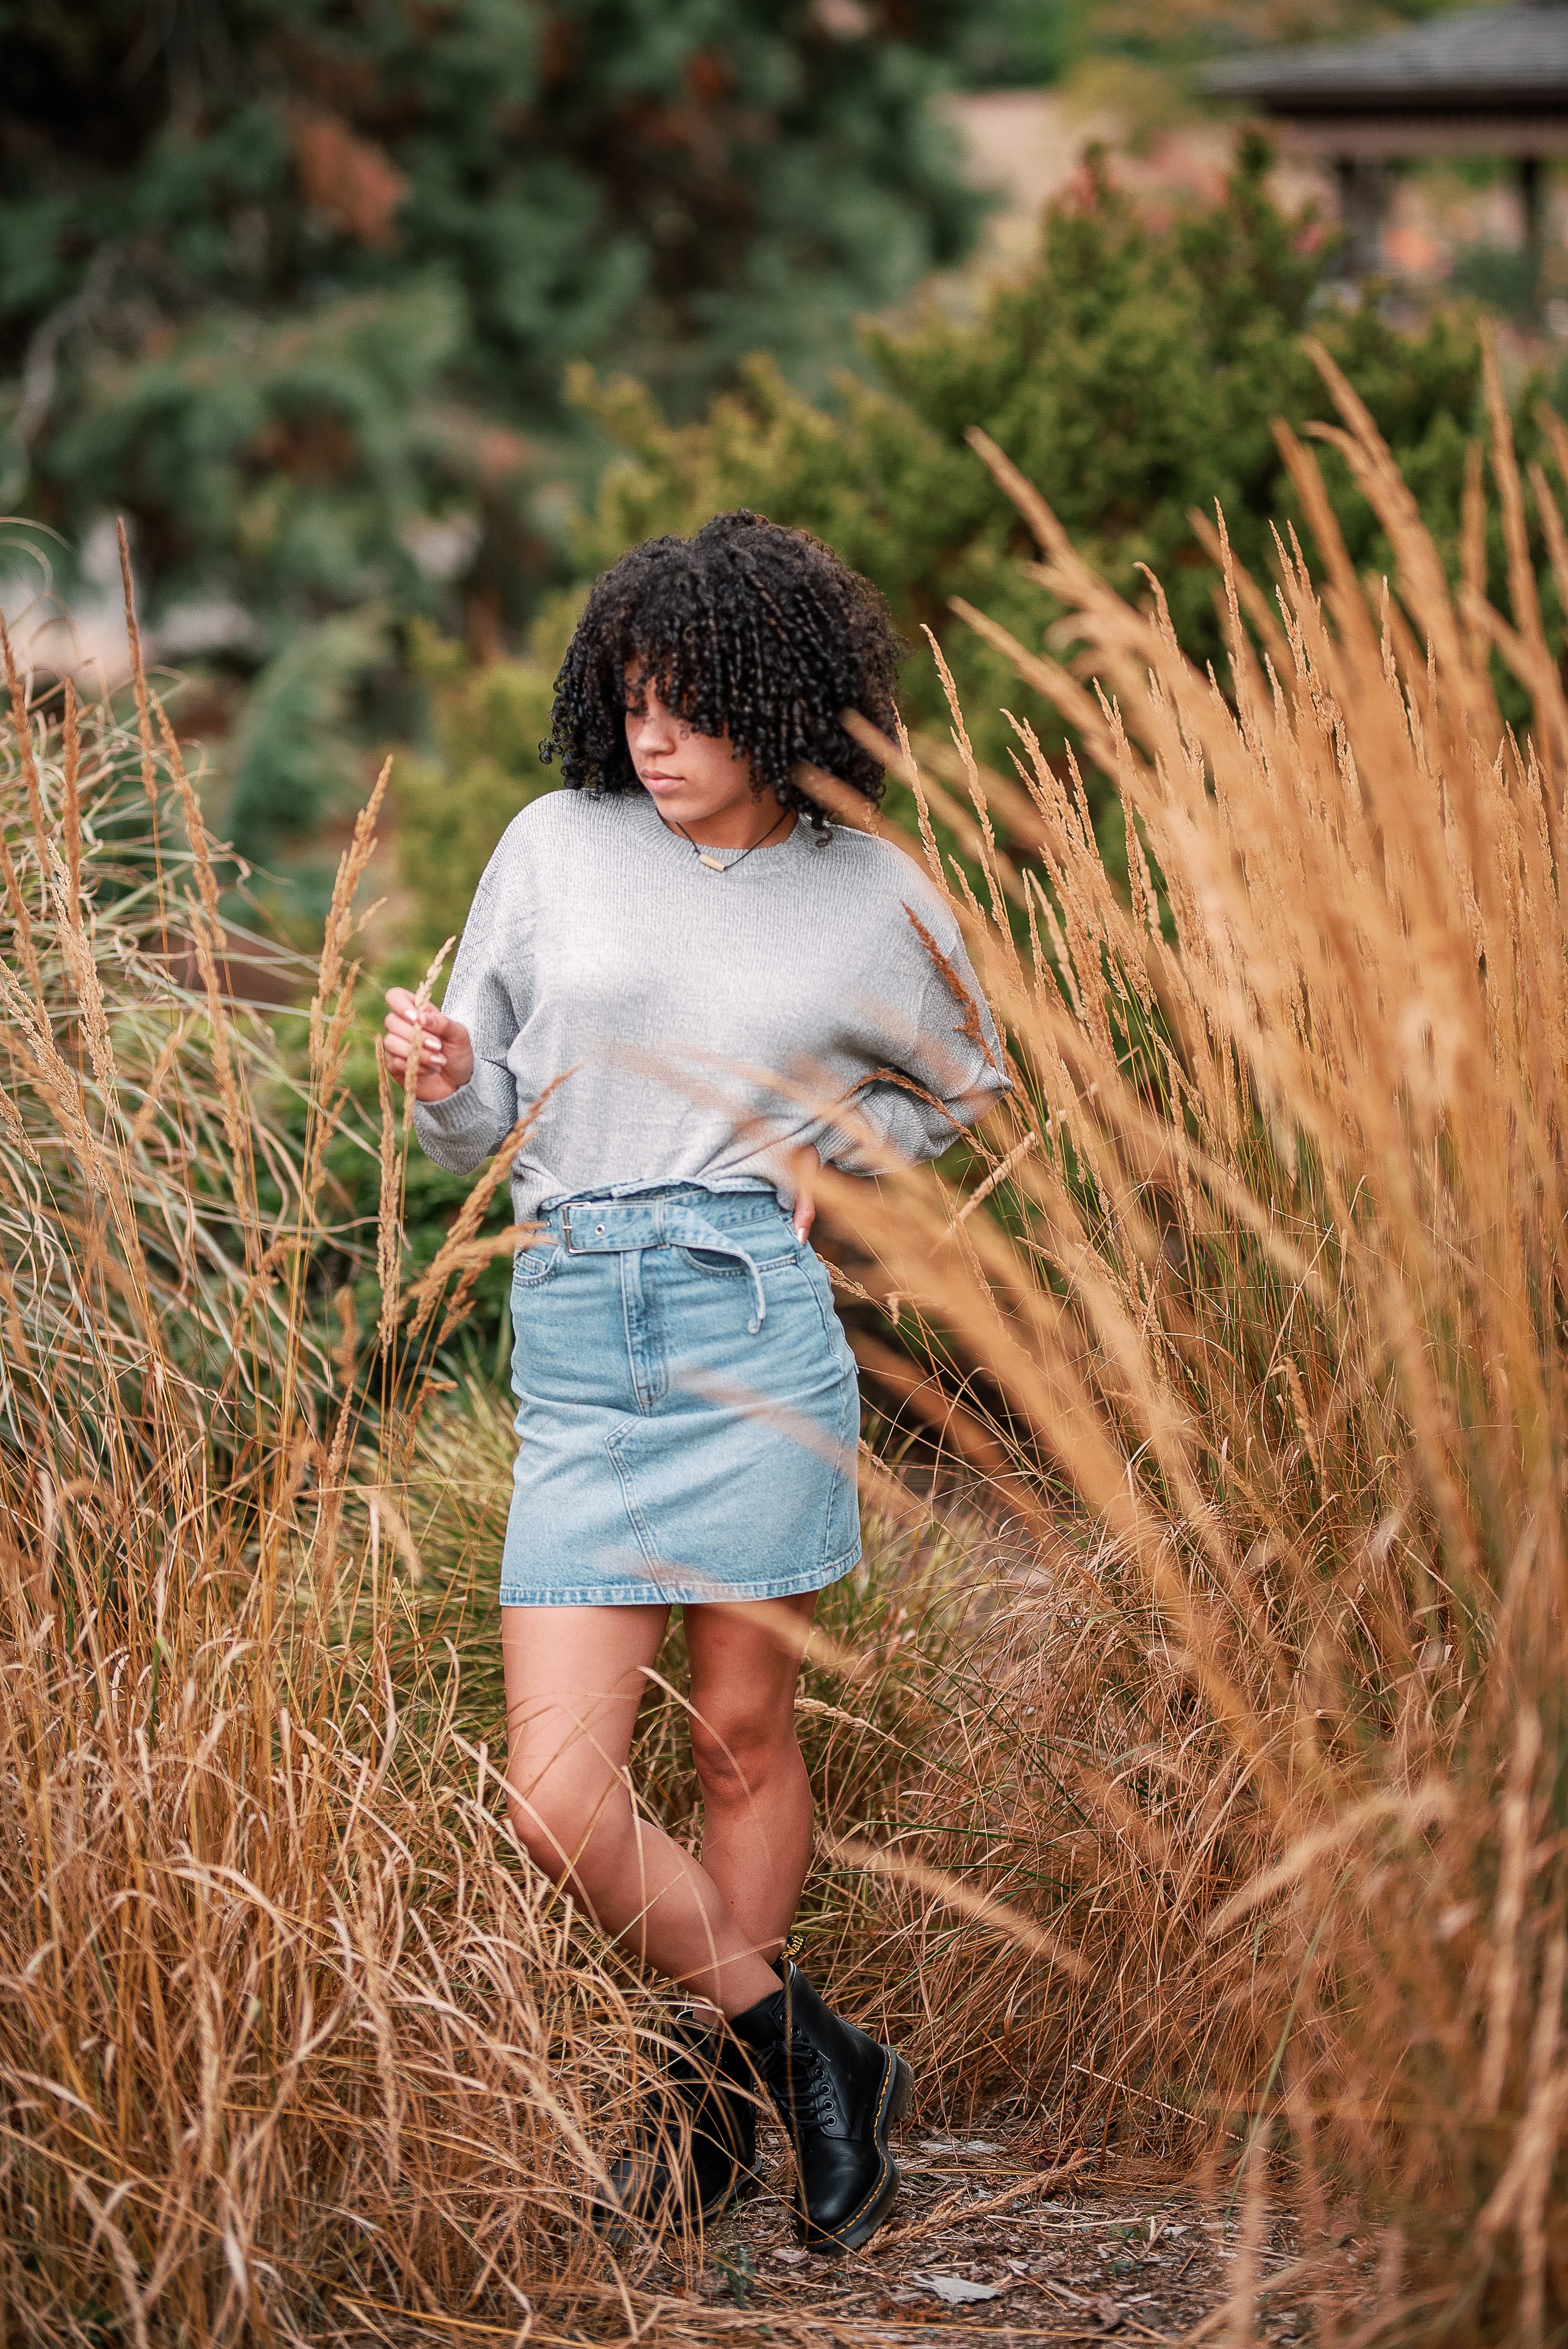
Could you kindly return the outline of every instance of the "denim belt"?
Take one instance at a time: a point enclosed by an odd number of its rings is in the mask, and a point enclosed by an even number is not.
[[[574,1201],[555,1210],[546,1220],[559,1219],[562,1244],[569,1254],[626,1253],[667,1247],[693,1248],[734,1258],[744,1266],[750,1280],[757,1312],[747,1327],[756,1335],[766,1317],[766,1296],[756,1258],[732,1235],[712,1223],[700,1211],[674,1199]]]

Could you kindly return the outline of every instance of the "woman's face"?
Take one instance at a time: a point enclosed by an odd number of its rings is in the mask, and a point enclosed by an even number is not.
[[[734,807],[754,805],[749,761],[734,750],[727,732],[715,737],[697,733],[663,704],[651,686],[643,684],[629,667],[627,674],[628,707],[625,720],[627,748],[636,774],[668,821],[687,827],[707,823]]]

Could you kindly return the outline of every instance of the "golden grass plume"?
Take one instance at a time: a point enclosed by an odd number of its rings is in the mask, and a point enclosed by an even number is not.
[[[1567,2109],[1564,1842],[1564,1146],[1568,1130],[1564,693],[1543,632],[1521,484],[1493,367],[1490,461],[1509,551],[1507,614],[1491,606],[1473,561],[1455,587],[1361,401],[1322,357],[1342,422],[1326,428],[1377,513],[1395,557],[1387,581],[1354,575],[1306,447],[1281,435],[1321,565],[1282,539],[1275,595],[1239,574],[1214,523],[1232,657],[1223,682],[1184,657],[1154,581],[1140,609],[1118,598],[1078,557],[1044,500],[983,435],[974,442],[1037,539],[1034,574],[1068,613],[1042,653],[965,612],[1084,740],[1120,795],[1129,885],[1113,885],[1072,760],[1053,764],[1021,721],[1011,775],[978,772],[959,716],[934,760],[975,810],[965,843],[982,869],[984,903],[929,843],[1006,1028],[1017,1091],[989,1131],[985,1208],[925,1174],[889,1172],[875,1203],[839,1184],[833,1213],[866,1257],[860,1286],[927,1332],[926,1421],[954,1413],[957,1453],[1002,1446],[1013,1475],[993,1521],[1048,1568],[1023,1574],[993,1627],[975,1800],[952,1836],[927,1831],[921,1856],[953,1865],[988,1830],[990,1888],[1068,1937],[1084,1972],[1015,2002],[1001,2046],[1057,2114],[1114,2126],[1125,2143],[1217,2147],[1263,2191],[1259,2148],[1273,2144],[1322,2274],[1346,2206],[1380,2226],[1385,2255],[1358,2339],[1410,2327],[1542,2339],[1568,2315],[1562,2134]],[[1002,2005],[995,1953],[978,1980],[931,1985],[937,2013]],[[1564,533],[1540,471],[1531,489],[1553,560]],[[1504,722],[1499,674],[1530,698],[1529,726]],[[927,802],[914,750],[902,769]]]
[[[834,1595],[800,1715],[829,1827],[812,1907],[836,1994],[905,2041],[932,2112],[1006,2085],[1043,2146],[1209,2156],[1230,2191],[1294,2195],[1324,2328],[1543,2337],[1568,2312],[1560,2144],[1568,2095],[1564,2049],[1563,1164],[1568,1030],[1560,872],[1568,732],[1501,399],[1490,458],[1509,551],[1508,612],[1491,606],[1472,546],[1455,587],[1356,396],[1337,380],[1338,439],[1396,553],[1387,585],[1353,575],[1305,448],[1286,446],[1318,560],[1282,542],[1275,599],[1220,554],[1233,665],[1222,685],[1183,657],[1157,594],[1139,610],[1107,591],[998,450],[981,449],[1037,535],[1040,581],[1072,616],[1070,662],[979,626],[1060,709],[1121,793],[1128,889],[1109,874],[1078,780],[1019,725],[1014,772],[982,774],[964,734],[898,756],[982,876],[979,897],[926,836],[1005,1022],[1016,1086],[965,1188],[898,1170],[828,1200],[887,1323],[867,1361],[940,1435],[962,1482],[868,1479],[890,1516],[865,1578]],[[486,1189],[431,1280],[403,1295],[404,1122],[383,1102],[377,1327],[358,1330],[330,1177],[357,984],[354,905],[374,815],[346,852],[299,1052],[228,1000],[211,849],[171,734],[145,690],[130,731],[104,709],[33,707],[18,678],[0,801],[6,1085],[0,1094],[0,2288],[36,2340],[345,2339],[453,2316],[494,2337],[620,2336],[654,2319],[644,2254],[617,2269],[585,2224],[586,2199],[647,2054],[657,2010],[511,1847],[485,1741],[500,1722],[459,1587],[490,1520],[464,1499],[505,1462],[504,1416],[480,1395],[449,1397],[438,1350],[466,1306]],[[1346,2313],[1324,2255],[1349,2203],[1383,2230],[1375,2300]],[[651,1703],[641,1749],[655,1797],[677,1826],[692,1815],[678,1707]],[[1527,492],[1568,589],[1568,543],[1541,473]],[[1503,722],[1494,662],[1530,697],[1529,727]]]

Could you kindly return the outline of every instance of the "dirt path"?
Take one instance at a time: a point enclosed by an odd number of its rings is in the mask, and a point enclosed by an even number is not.
[[[995,2138],[955,2139],[911,2134],[899,2152],[905,2184],[893,2220],[862,2253],[839,2260],[803,2255],[794,2246],[782,2161],[759,2194],[715,2228],[697,2289],[672,2275],[666,2315],[671,2332],[919,2344],[972,2335],[1001,2344],[1113,2339],[1127,2345],[1186,2337],[1223,2309],[1246,2256],[1239,2218],[1200,2202],[1189,2183],[1140,2171],[1136,2177],[1044,2161]],[[1304,2336],[1300,2313],[1267,2288],[1294,2266],[1288,2225],[1269,2221],[1256,2254],[1263,2314],[1255,2338],[1287,2344]]]

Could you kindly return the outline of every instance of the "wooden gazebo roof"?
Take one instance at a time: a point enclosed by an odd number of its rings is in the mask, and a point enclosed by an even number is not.
[[[1346,158],[1464,151],[1524,157],[1568,151],[1568,5],[1562,0],[1520,5],[1471,8],[1361,41],[1286,48],[1227,60],[1204,71],[1202,83],[1212,94],[1243,101],[1279,120],[1284,143],[1294,150]]]

